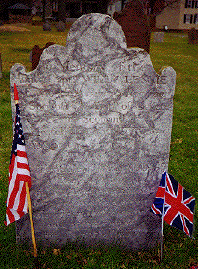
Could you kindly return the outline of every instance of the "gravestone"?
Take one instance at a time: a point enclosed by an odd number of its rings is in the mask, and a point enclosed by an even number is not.
[[[51,31],[51,25],[48,21],[44,23],[43,26],[43,31]]]
[[[67,37],[66,46],[54,45],[49,47],[42,53],[38,67],[34,71],[27,73],[22,65],[16,63],[11,70],[11,92],[13,119],[15,112],[13,100],[13,86],[15,82],[18,87],[22,122],[32,179],[31,195],[33,210],[33,216],[36,238],[45,245],[53,244],[60,246],[68,241],[83,242],[87,244],[118,244],[123,247],[135,249],[153,246],[158,241],[161,228],[161,220],[150,211],[161,177],[162,173],[168,169],[169,150],[171,135],[174,90],[176,77],[175,72],[171,67],[165,68],[160,76],[155,72],[149,55],[142,49],[127,49],[124,33],[119,25],[109,16],[96,13],[82,16],[72,26]],[[25,216],[16,222],[18,243],[27,239],[31,242],[29,215]]]
[[[193,45],[198,43],[198,32],[195,28],[191,28],[188,32],[188,42],[189,44],[193,44]]]
[[[154,32],[154,42],[160,43],[164,42],[164,32]]]
[[[148,23],[144,10],[143,5],[139,0],[136,0],[134,1],[127,2],[124,8],[121,13],[115,12],[113,16],[113,17],[121,26],[126,38],[127,46],[128,48],[133,47],[137,47],[145,49],[149,54],[150,46],[150,29]]]
[[[30,53],[30,60],[32,63],[32,70],[36,69],[37,65],[38,66],[41,54],[42,54],[43,50],[54,44],[53,42],[47,42],[45,46],[42,48],[41,48],[37,45],[36,44]]]
[[[64,22],[60,21],[59,21],[56,26],[58,32],[64,32],[66,27]]]

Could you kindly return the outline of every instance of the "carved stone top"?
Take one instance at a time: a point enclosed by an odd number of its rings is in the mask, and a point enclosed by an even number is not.
[[[16,64],[11,68],[11,97],[13,101],[13,86],[15,82],[18,87],[21,116],[32,179],[31,193],[36,236],[45,243],[54,242],[59,245],[63,244],[68,240],[74,241],[78,239],[87,242],[104,242],[111,243],[116,241],[127,247],[134,248],[148,247],[156,242],[161,227],[156,217],[150,214],[149,209],[153,201],[162,174],[168,167],[169,150],[171,134],[173,101],[175,82],[175,71],[170,67],[163,70],[160,76],[154,70],[149,55],[141,49],[127,49],[124,35],[120,26],[110,16],[99,14],[89,14],[81,17],[73,24],[67,38],[66,46],[53,45],[43,51],[37,68],[28,74],[23,66]],[[28,217],[25,217],[17,222],[17,234],[21,240],[30,236]],[[12,103],[14,117],[14,104]]]
[[[76,45],[76,43],[82,45],[83,55],[89,55],[93,53],[97,50],[101,51],[110,47],[111,49],[115,50],[120,47],[126,49],[126,40],[123,32],[121,27],[113,20],[108,16],[102,16],[96,13],[93,18],[93,14],[85,15],[76,21],[72,26],[67,37],[67,41],[66,46],[71,44]]]

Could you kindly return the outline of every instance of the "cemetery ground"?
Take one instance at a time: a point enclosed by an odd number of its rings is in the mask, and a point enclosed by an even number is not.
[[[170,152],[169,171],[181,185],[195,197],[197,202],[198,196],[198,169],[197,165],[198,109],[198,45],[194,45],[188,44],[188,38],[187,33],[165,33],[164,43],[155,43],[151,40],[150,56],[154,67],[157,73],[160,73],[160,69],[164,66],[170,66],[174,68],[177,74],[176,89],[174,99],[173,126]],[[8,170],[12,139],[12,127],[10,97],[10,89],[9,70],[16,63],[20,63],[27,67],[27,71],[31,71],[31,64],[29,61],[29,53],[36,44],[42,47],[50,41],[60,45],[65,45],[68,30],[58,33],[54,26],[50,32],[44,32],[41,26],[32,26],[27,24],[22,26],[30,30],[22,32],[12,31],[5,31],[0,33],[0,51],[2,59],[3,78],[0,81],[0,205],[0,268],[33,268],[34,260],[32,253],[32,246],[24,245],[16,245],[15,240],[15,225],[11,223],[8,227],[4,226],[8,183]],[[165,224],[164,237],[164,256],[163,261],[160,265],[160,244],[153,249],[132,251],[123,249],[116,246],[101,246],[103,245],[85,247],[83,244],[69,244],[58,250],[54,245],[49,248],[44,248],[38,244],[38,258],[41,264],[39,268],[110,268],[189,268],[194,265],[198,265],[198,216],[197,211],[198,207],[196,202],[194,220],[195,228],[194,235],[195,239],[191,239],[182,232]]]

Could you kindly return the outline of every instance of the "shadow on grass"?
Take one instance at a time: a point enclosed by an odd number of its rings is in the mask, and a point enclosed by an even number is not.
[[[32,49],[23,48],[17,47],[19,48],[12,48],[12,51],[17,52],[29,53]]]

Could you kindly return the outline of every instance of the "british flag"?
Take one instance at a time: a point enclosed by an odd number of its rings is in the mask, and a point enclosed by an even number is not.
[[[175,227],[185,232],[188,236],[192,237],[193,227],[193,218],[195,203],[195,198],[188,192],[170,175],[164,172],[157,192],[156,197],[153,204],[151,208],[152,212],[160,216],[164,216],[164,221],[170,225]]]
[[[20,120],[20,113],[19,106],[20,105],[16,104],[16,111],[15,126],[13,140],[9,169],[9,182],[7,202],[6,216],[6,220],[5,224],[7,225],[17,220],[21,217],[28,212],[28,206],[26,189],[25,182],[28,182],[29,188],[31,185],[31,181],[30,172],[25,145],[24,137],[22,127]]]

